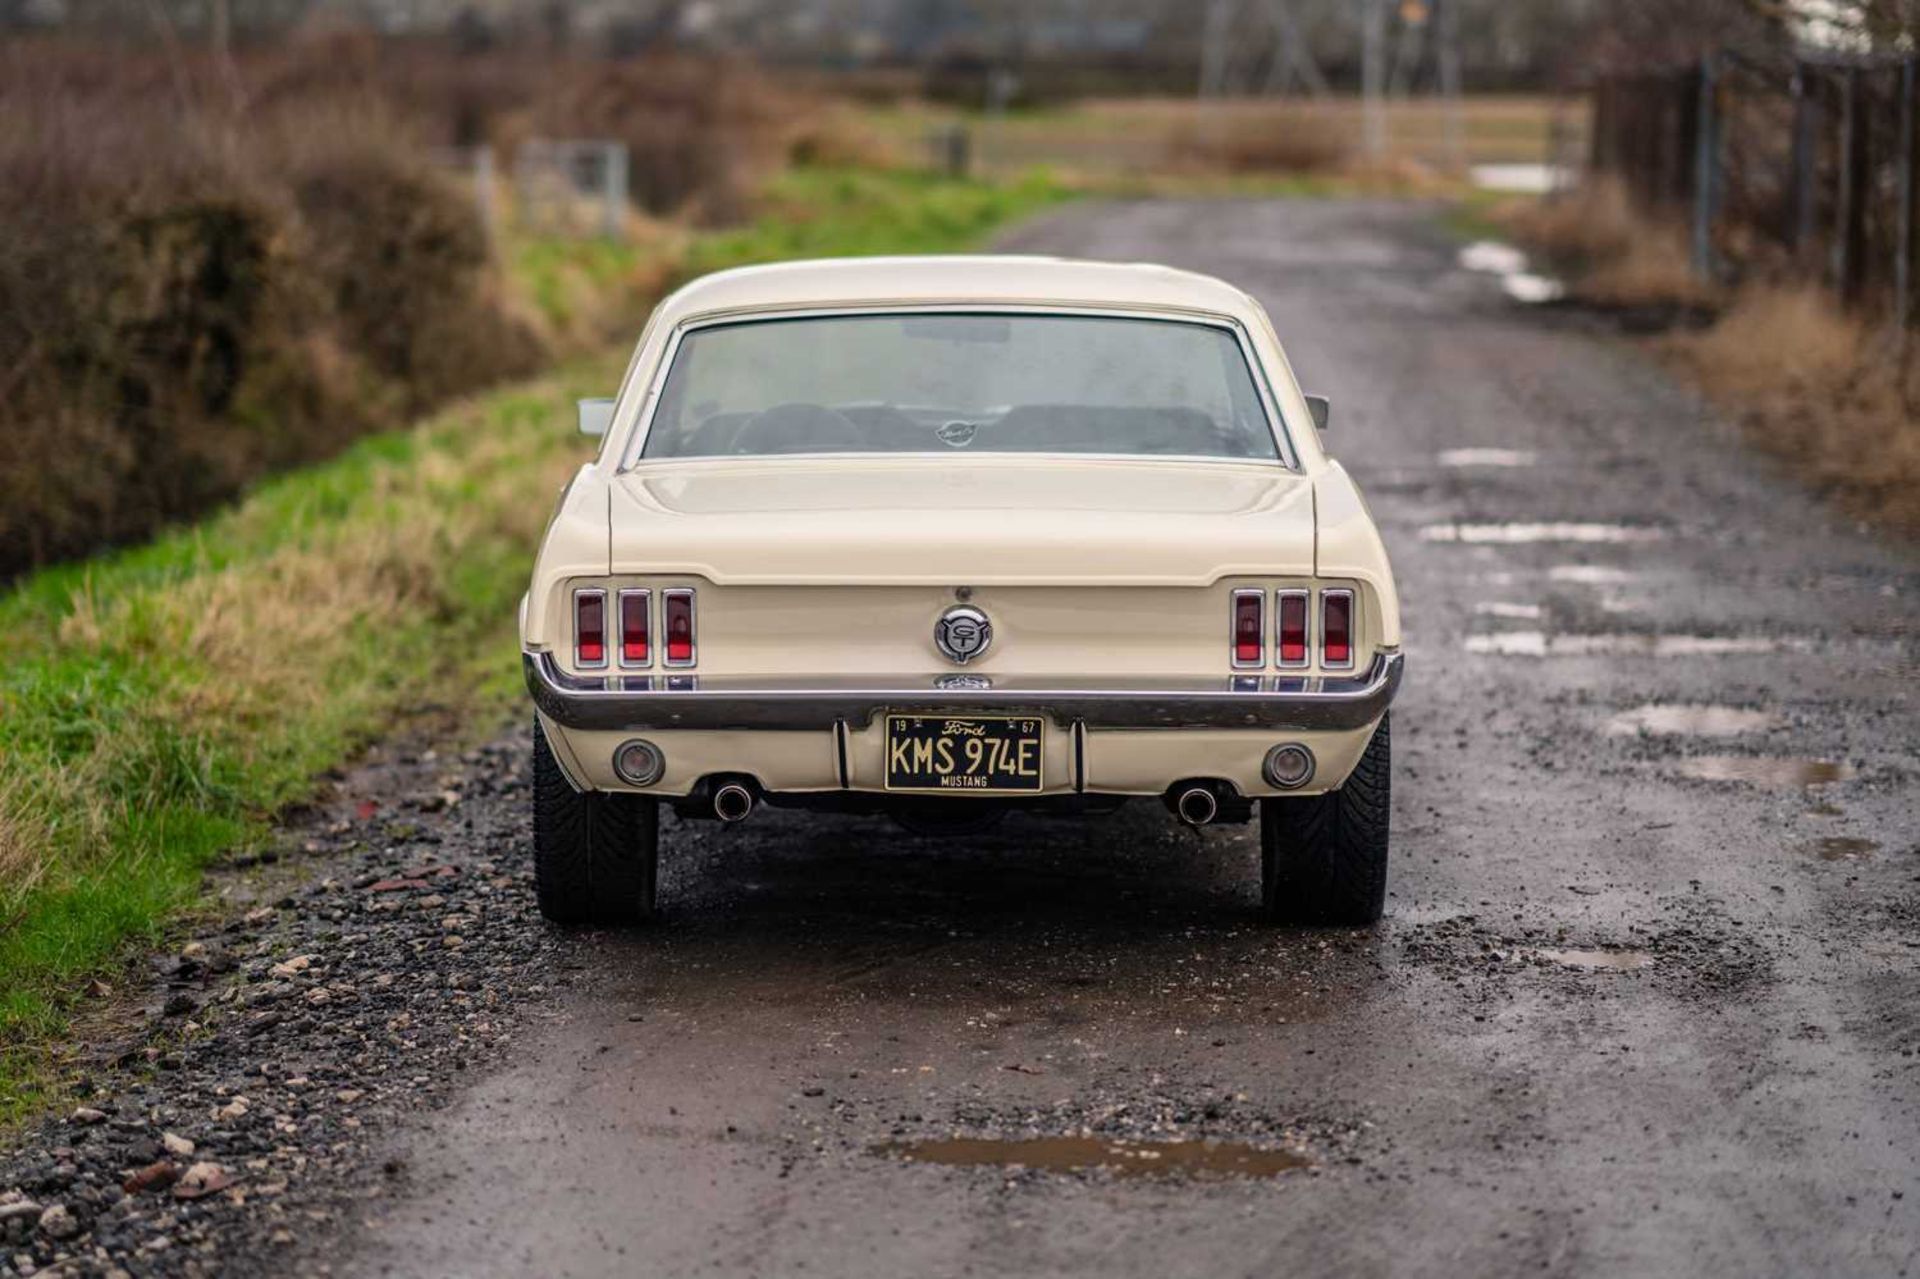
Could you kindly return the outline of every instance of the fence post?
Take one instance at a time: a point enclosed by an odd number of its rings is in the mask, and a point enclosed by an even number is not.
[[[490,243],[497,240],[496,207],[495,154],[491,143],[481,143],[474,148],[472,157],[473,187],[483,229]]]
[[[1594,172],[1604,172],[1610,168],[1609,158],[1606,142],[1610,127],[1610,82],[1605,78],[1598,78],[1593,86],[1590,113],[1587,166]]]
[[[1911,275],[1913,248],[1915,201],[1915,159],[1914,155],[1916,91],[1916,59],[1910,55],[1901,64],[1899,99],[1899,139],[1897,196],[1898,214],[1895,253],[1895,316],[1904,352],[1911,316]]]
[[[1788,247],[1797,255],[1804,254],[1812,240],[1815,214],[1814,176],[1817,123],[1817,105],[1804,65],[1796,63],[1791,82],[1794,111],[1790,197],[1785,231]]]
[[[1851,296],[1850,282],[1854,265],[1855,195],[1856,142],[1859,132],[1857,93],[1858,72],[1850,66],[1842,78],[1842,110],[1835,223],[1831,256],[1832,286],[1844,299]]]
[[[628,148],[624,143],[613,142],[603,144],[603,233],[608,240],[623,240],[625,227],[624,215],[629,196]]]
[[[1715,54],[1709,52],[1701,59],[1696,124],[1696,141],[1692,262],[1695,274],[1710,282],[1714,276],[1712,233],[1718,197],[1718,154],[1716,96],[1718,67]]]

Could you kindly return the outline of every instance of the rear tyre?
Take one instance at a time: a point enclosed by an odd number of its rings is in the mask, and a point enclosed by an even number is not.
[[[1341,788],[1316,796],[1265,799],[1261,800],[1262,904],[1264,916],[1272,921],[1320,925],[1365,925],[1378,921],[1384,910],[1389,852],[1390,789],[1390,716],[1383,716],[1358,765]]]
[[[533,738],[533,817],[536,896],[542,915],[558,924],[630,925],[651,919],[655,915],[658,864],[658,802],[650,797],[575,791],[561,771],[541,725],[536,720]]]

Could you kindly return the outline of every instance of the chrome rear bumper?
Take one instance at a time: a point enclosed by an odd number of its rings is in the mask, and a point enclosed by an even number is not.
[[[1246,675],[1207,680],[1113,681],[993,678],[971,675],[936,676],[921,681],[858,679],[773,680],[670,674],[576,677],[561,671],[550,652],[524,652],[525,679],[537,708],[559,725],[580,730],[831,730],[836,724],[864,728],[877,713],[944,714],[1027,712],[1047,716],[1061,726],[1118,729],[1189,729],[1348,730],[1368,726],[1388,708],[1402,679],[1403,654],[1380,652],[1366,670],[1347,677]]]

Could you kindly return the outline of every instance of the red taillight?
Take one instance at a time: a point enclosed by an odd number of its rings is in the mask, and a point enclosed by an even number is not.
[[[582,667],[598,667],[606,665],[605,591],[595,589],[575,591],[575,626],[576,664]]]
[[[622,590],[618,595],[620,628],[621,662],[623,666],[645,666],[651,661],[650,638],[650,592],[646,590]]]
[[[1322,593],[1322,662],[1329,667],[1347,667],[1353,663],[1352,636],[1352,592],[1347,590],[1329,590]]]
[[[1236,590],[1232,597],[1232,624],[1233,628],[1232,661],[1235,667],[1256,667],[1264,665],[1265,654],[1263,616],[1264,591],[1255,590]]]
[[[665,655],[665,663],[670,666],[690,666],[695,662],[694,592],[690,589],[674,589],[663,592],[663,616]]]
[[[1278,665],[1282,667],[1305,667],[1309,662],[1308,632],[1309,602],[1308,592],[1303,590],[1289,590],[1278,592],[1277,610]]]

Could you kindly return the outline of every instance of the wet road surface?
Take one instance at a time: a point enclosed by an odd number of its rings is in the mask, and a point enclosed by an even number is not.
[[[1395,712],[1394,864],[1387,920],[1373,931],[1274,930],[1258,924],[1254,828],[1181,829],[1149,802],[1085,823],[1014,817],[986,834],[940,843],[873,821],[763,811],[740,828],[667,823],[662,926],[578,945],[573,984],[536,1011],[501,1066],[392,1144],[406,1177],[349,1232],[335,1268],[365,1274],[1273,1275],[1278,1274],[1910,1274],[1920,1270],[1920,854],[1914,557],[1885,547],[1801,493],[1643,355],[1563,313],[1518,310],[1488,278],[1464,272],[1422,210],[1389,204],[1246,201],[1077,207],[1021,231],[1008,247],[1191,266],[1243,283],[1270,308],[1305,388],[1334,396],[1331,447],[1359,477],[1392,549],[1404,599],[1410,677]]]

